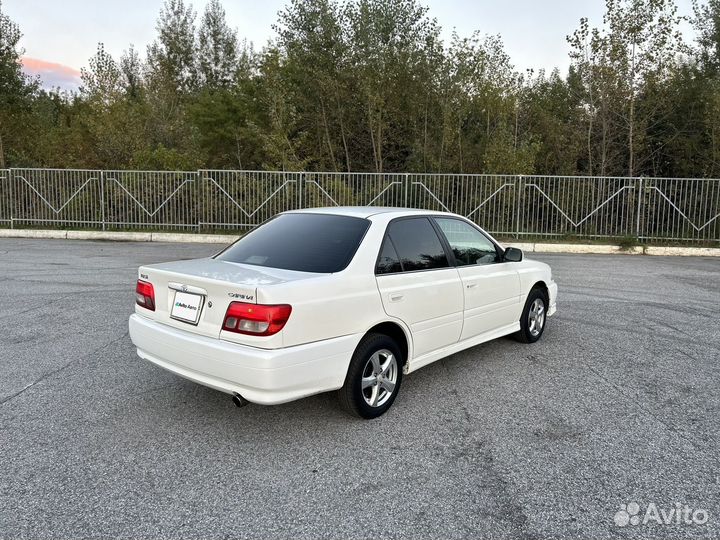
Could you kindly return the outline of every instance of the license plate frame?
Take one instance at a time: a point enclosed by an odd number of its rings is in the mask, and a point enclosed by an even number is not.
[[[181,291],[175,291],[173,302],[170,314],[170,318],[189,324],[198,325],[205,299],[204,295]]]

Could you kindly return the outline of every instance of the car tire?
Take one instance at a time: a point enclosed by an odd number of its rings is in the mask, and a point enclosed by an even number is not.
[[[547,293],[541,287],[536,287],[531,290],[527,298],[520,320],[520,330],[513,335],[517,340],[523,343],[534,343],[540,339],[544,331],[547,320],[547,310],[548,302]]]
[[[372,333],[365,336],[358,345],[352,357],[343,387],[337,392],[341,406],[351,414],[367,419],[375,418],[385,413],[392,405],[400,389],[402,380],[403,360],[399,347],[394,340],[383,334]]]

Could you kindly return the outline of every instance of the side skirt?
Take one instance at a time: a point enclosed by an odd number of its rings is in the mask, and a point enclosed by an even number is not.
[[[408,364],[407,373],[410,373],[440,359],[451,355],[460,351],[500,337],[514,333],[520,330],[520,324],[519,321],[511,324],[462,341],[442,348],[413,359]]]

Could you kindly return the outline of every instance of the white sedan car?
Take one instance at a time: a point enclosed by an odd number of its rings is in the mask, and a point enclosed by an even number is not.
[[[541,337],[548,317],[555,311],[557,290],[549,265],[526,259],[518,248],[503,249],[493,238],[469,220],[455,214],[409,209],[360,207],[296,210],[279,214],[213,257],[139,267],[135,312],[129,320],[130,335],[140,357],[198,383],[233,395],[234,403],[279,404],[321,392],[338,390],[341,404],[351,412],[367,419],[387,412],[399,392],[403,376],[448,355],[510,333],[530,344]]]

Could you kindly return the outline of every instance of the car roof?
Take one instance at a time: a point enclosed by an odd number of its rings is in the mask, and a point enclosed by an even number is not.
[[[392,214],[396,217],[407,215],[448,214],[447,212],[443,212],[428,210],[410,208],[390,207],[354,206],[334,206],[332,207],[324,207],[301,209],[289,211],[283,213],[309,213],[338,215],[365,218],[380,214]]]

